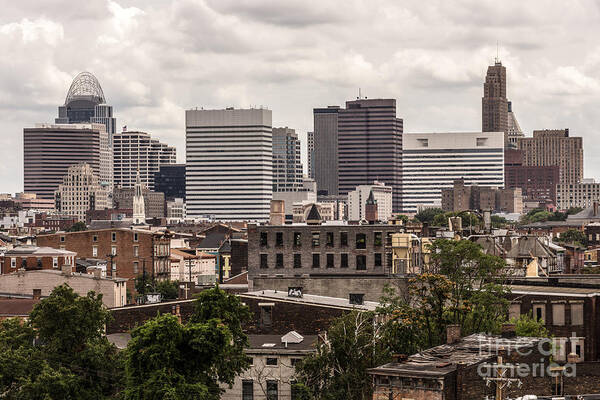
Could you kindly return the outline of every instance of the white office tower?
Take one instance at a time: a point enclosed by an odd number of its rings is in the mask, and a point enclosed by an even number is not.
[[[378,218],[382,221],[386,221],[393,216],[392,209],[392,186],[387,186],[381,182],[376,181],[371,185],[358,185],[355,190],[348,193],[348,211],[349,215],[348,219],[351,221],[358,221],[366,219],[365,208],[366,202],[371,192],[373,193],[374,199],[377,203]]]
[[[219,110],[186,110],[186,204],[188,217],[203,217],[218,220],[241,221],[268,221],[273,182],[272,121],[271,109],[238,109],[228,108]]]
[[[451,188],[455,179],[464,179],[466,185],[492,186],[500,188],[504,186],[504,132],[471,132],[467,133],[403,133],[402,180],[402,195],[403,213],[417,213],[421,208],[441,207],[441,189]]]

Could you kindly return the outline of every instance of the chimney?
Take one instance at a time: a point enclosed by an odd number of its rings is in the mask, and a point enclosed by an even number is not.
[[[270,225],[275,225],[279,226],[284,225],[285,221],[285,215],[284,200],[271,200],[270,209]]]
[[[40,300],[41,298],[41,289],[33,289],[33,300]]]
[[[515,338],[516,336],[516,325],[514,324],[506,323],[502,325],[501,330],[501,337],[506,338]]]
[[[598,203],[599,202],[595,201],[593,203],[593,216],[598,216]]]
[[[67,264],[63,264],[61,268],[62,274],[65,275],[69,276],[71,275],[73,271],[73,267],[72,266]]]
[[[178,320],[178,321],[181,325],[182,321],[180,309],[180,305],[175,305],[173,306],[172,307],[172,314],[176,316]]]
[[[447,325],[446,329],[447,333],[447,344],[451,344],[455,343],[459,341],[461,337],[461,329],[460,325],[454,324],[450,324],[452,325]]]

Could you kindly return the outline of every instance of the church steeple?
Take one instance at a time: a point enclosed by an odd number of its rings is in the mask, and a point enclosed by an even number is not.
[[[145,224],[145,207],[141,181],[140,174],[138,169],[136,177],[136,181],[134,189],[133,206],[133,216],[134,224]]]

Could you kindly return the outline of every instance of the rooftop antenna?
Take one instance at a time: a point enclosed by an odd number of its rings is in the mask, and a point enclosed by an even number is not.
[[[358,95],[358,99],[359,99],[363,98],[361,96],[361,89],[359,86]]]

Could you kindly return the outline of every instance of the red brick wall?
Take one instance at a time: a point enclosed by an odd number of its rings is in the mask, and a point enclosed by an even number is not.
[[[15,257],[7,256],[3,257],[2,270],[2,274],[7,274],[12,272],[16,272],[20,268],[22,268],[23,257]],[[42,269],[53,269],[53,256],[41,256],[42,265]],[[25,257],[27,264],[26,269],[38,269],[38,257],[32,257]],[[57,270],[61,270],[62,266],[65,264],[65,260],[64,256],[57,257],[58,265]],[[11,268],[11,258],[16,258],[16,268]]]

